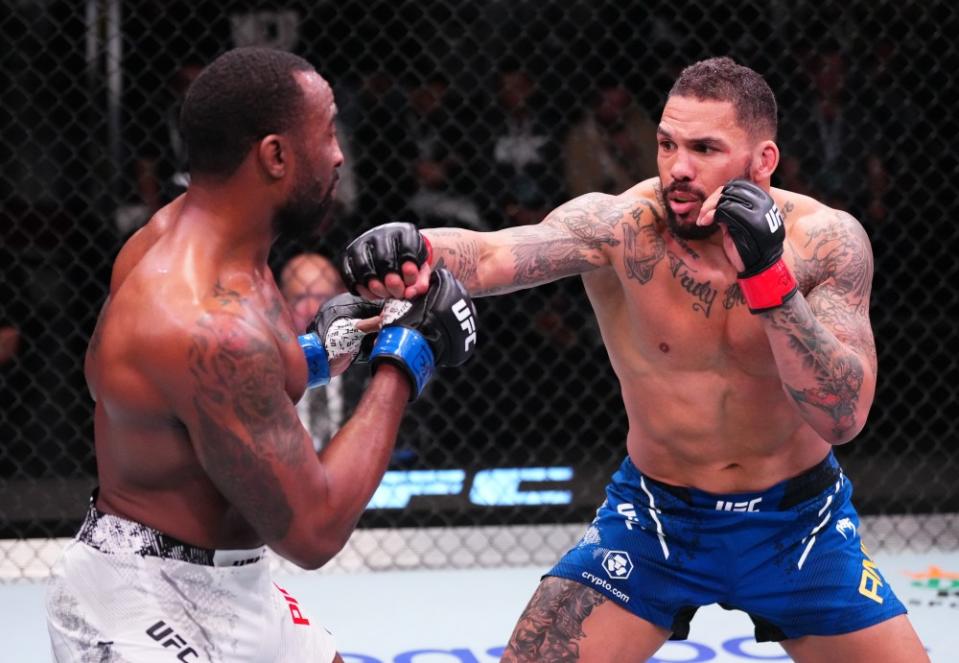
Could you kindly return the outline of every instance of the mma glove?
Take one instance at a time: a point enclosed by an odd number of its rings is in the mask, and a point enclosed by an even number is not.
[[[379,315],[383,306],[383,301],[371,302],[354,295],[346,293],[332,298],[323,304],[312,321],[308,326],[306,334],[299,336],[298,340],[306,358],[308,367],[307,389],[328,384],[330,379],[330,361],[345,356],[351,356],[350,363],[367,361],[373,346],[375,334],[366,334],[355,326],[358,321]]]
[[[431,260],[432,252],[429,242],[413,224],[404,222],[392,222],[375,227],[359,236],[347,246],[341,259],[341,273],[349,291],[357,295],[357,285],[365,286],[370,279],[376,278],[382,280],[389,273],[401,274],[401,265],[408,261],[413,262],[419,267]]]
[[[474,304],[463,286],[448,270],[440,269],[431,273],[429,290],[425,295],[411,300],[388,300],[383,308],[384,325],[376,338],[370,357],[373,370],[382,362],[392,363],[405,372],[411,383],[411,401],[418,397],[437,367],[458,366],[469,360],[475,352],[477,336],[477,314]]]
[[[739,179],[730,181],[723,189],[713,219],[726,225],[730,236],[744,264],[744,270],[738,273],[739,285],[750,311],[756,314],[782,306],[798,291],[797,282],[782,258],[785,233],[783,218],[772,197],[761,188],[750,181]]]

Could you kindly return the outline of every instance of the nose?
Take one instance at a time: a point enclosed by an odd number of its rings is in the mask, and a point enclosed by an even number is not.
[[[670,169],[670,174],[673,180],[680,181],[690,181],[695,178],[696,172],[688,153],[685,149],[680,148],[676,150]]]

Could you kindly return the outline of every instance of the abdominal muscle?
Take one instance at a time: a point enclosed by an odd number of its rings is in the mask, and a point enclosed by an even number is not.
[[[686,373],[679,375],[647,374],[622,381],[624,400],[629,418],[628,453],[635,466],[648,476],[672,485],[691,487],[714,493],[756,492],[795,476],[816,465],[828,454],[831,447],[804,423],[783,392],[778,380],[751,376],[727,370],[722,376],[714,373]]]

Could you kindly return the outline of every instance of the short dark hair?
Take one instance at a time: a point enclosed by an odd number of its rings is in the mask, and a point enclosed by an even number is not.
[[[758,134],[775,140],[777,132],[777,104],[773,92],[763,77],[751,68],[738,64],[728,57],[716,57],[700,61],[683,69],[668,95],[691,96],[701,100],[729,101],[734,105],[738,123],[752,135]]]
[[[253,144],[266,134],[289,132],[303,110],[304,94],[293,72],[314,71],[314,67],[302,58],[287,52],[265,48],[238,48],[222,54],[204,69],[188,90],[180,114],[180,128],[192,172],[227,177],[235,172]]]

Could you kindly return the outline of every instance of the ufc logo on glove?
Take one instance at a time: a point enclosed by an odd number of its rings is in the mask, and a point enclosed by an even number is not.
[[[471,344],[476,344],[476,325],[471,311],[465,300],[461,299],[452,305],[452,310],[455,316],[460,322],[461,327],[468,335],[464,341],[464,351],[468,351]]]

